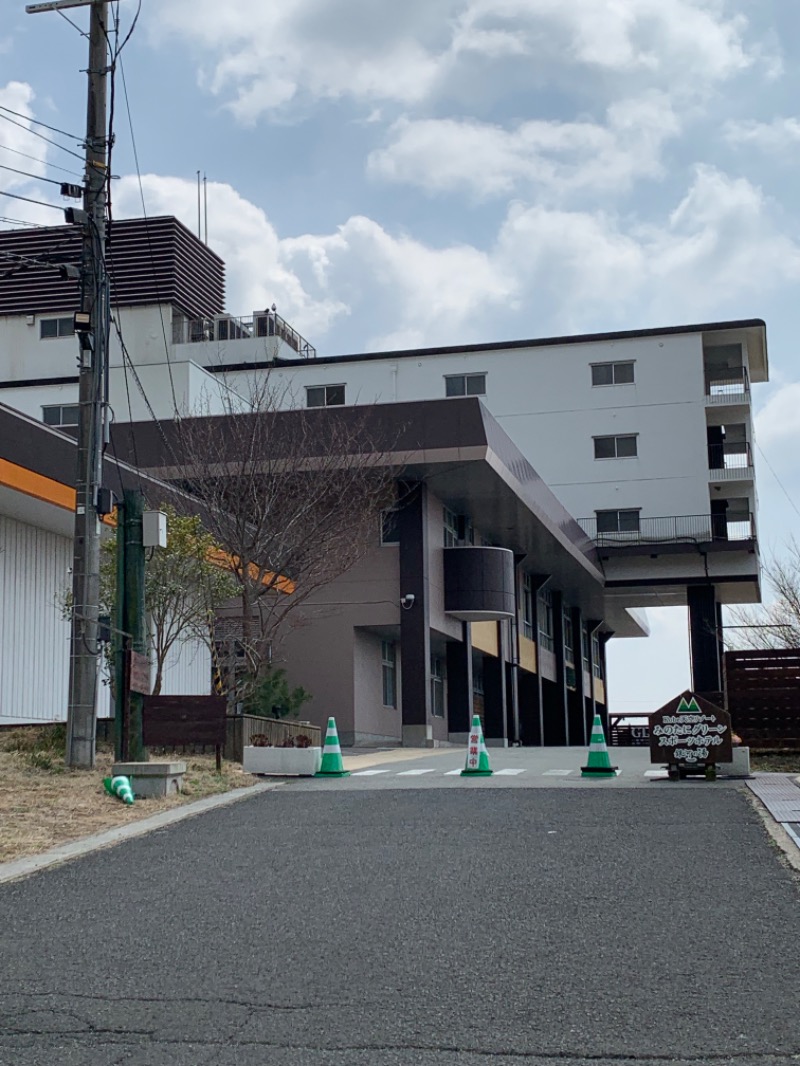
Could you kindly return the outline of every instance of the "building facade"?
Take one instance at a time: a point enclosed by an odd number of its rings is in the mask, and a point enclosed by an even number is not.
[[[114,329],[111,353],[110,403],[117,423],[245,409],[254,390],[268,388],[284,407],[337,408],[431,402],[454,404],[470,397],[491,415],[491,432],[508,441],[551,492],[553,502],[592,547],[602,579],[603,604],[592,616],[602,623],[592,637],[598,665],[604,639],[644,634],[644,608],[684,604],[689,610],[693,688],[708,695],[721,691],[722,606],[761,599],[751,387],[769,378],[765,324],[755,319],[578,336],[323,357],[270,307],[239,318],[224,312],[224,263],[173,218],[116,222],[112,238]],[[59,278],[57,270],[42,265],[12,276],[0,299],[0,400],[48,424],[69,427],[76,414],[77,376],[69,310],[77,305],[73,282]],[[553,584],[535,582],[546,566],[521,569],[516,626],[541,646],[538,662],[545,662],[565,623]],[[480,547],[488,517],[426,489],[434,513],[441,506],[449,547]],[[70,226],[0,233],[0,251],[46,259],[75,237]],[[355,678],[347,685],[352,703],[361,698],[362,683]],[[372,565],[392,554],[385,545]],[[581,674],[577,661],[563,666]],[[388,657],[381,672],[392,674]]]

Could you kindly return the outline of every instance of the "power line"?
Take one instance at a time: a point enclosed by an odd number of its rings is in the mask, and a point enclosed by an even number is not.
[[[26,126],[5,114],[0,114],[0,117],[8,122],[17,126],[30,134],[38,137],[42,140],[62,150],[83,162],[83,160],[80,154],[62,145],[29,126]]]
[[[37,180],[61,186],[62,182],[58,180],[45,177],[21,170],[0,163],[0,169],[5,170]]]
[[[5,216],[0,216],[0,222],[5,223],[33,228],[38,228],[38,224]]]
[[[72,176],[82,179],[84,176],[76,172],[47,161],[47,160],[26,153],[6,145],[0,144],[0,150],[7,151],[36,162],[40,163],[53,169],[59,170]]]
[[[768,468],[786,497],[793,510],[800,516],[800,510],[788,492],[780,479],[767,458],[757,441],[756,446],[761,456],[764,460]]]
[[[0,110],[24,119],[30,122],[43,127],[53,132],[79,142],[83,139],[76,135],[49,125],[42,121],[14,110],[3,105],[0,105]]]
[[[131,142],[144,218],[146,223],[145,228],[152,270],[152,278],[156,292],[164,346],[174,410],[176,418],[180,418],[180,413],[178,409],[173,373],[163,313],[162,303],[158,285],[155,258],[150,235],[144,192],[132,119],[124,67],[121,58],[119,63],[128,120],[131,137]],[[112,69],[112,86],[114,79],[114,73]]]
[[[64,210],[57,205],[51,204],[47,202],[23,196],[3,190],[0,190],[0,195],[35,204],[48,207],[60,211]]]

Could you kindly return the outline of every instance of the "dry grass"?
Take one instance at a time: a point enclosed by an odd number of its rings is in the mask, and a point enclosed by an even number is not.
[[[800,774],[800,751],[770,751],[758,752],[751,749],[750,758],[752,771],[766,772],[793,773]]]
[[[157,758],[184,761],[187,765],[183,791],[180,795],[159,799],[138,799],[130,808],[105,792],[101,779],[110,775],[114,755],[107,751],[98,752],[96,768],[92,771],[69,770],[63,766],[63,729],[22,730],[0,734],[0,862],[40,853],[50,848],[106,829],[125,824],[203,797],[253,785],[259,779],[243,772],[238,764],[224,762],[221,775],[216,773],[214,755],[165,755]]]

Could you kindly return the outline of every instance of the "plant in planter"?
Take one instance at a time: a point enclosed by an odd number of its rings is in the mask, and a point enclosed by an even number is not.
[[[251,746],[262,748],[271,747],[272,743],[267,734],[253,734],[250,739]]]

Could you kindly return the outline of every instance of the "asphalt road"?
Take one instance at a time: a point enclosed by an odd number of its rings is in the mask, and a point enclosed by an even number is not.
[[[0,889],[0,1064],[19,1066],[521,1066],[687,1063],[783,1066],[800,1057],[800,893],[744,794],[736,788],[577,789],[507,788],[299,789],[289,785]]]

